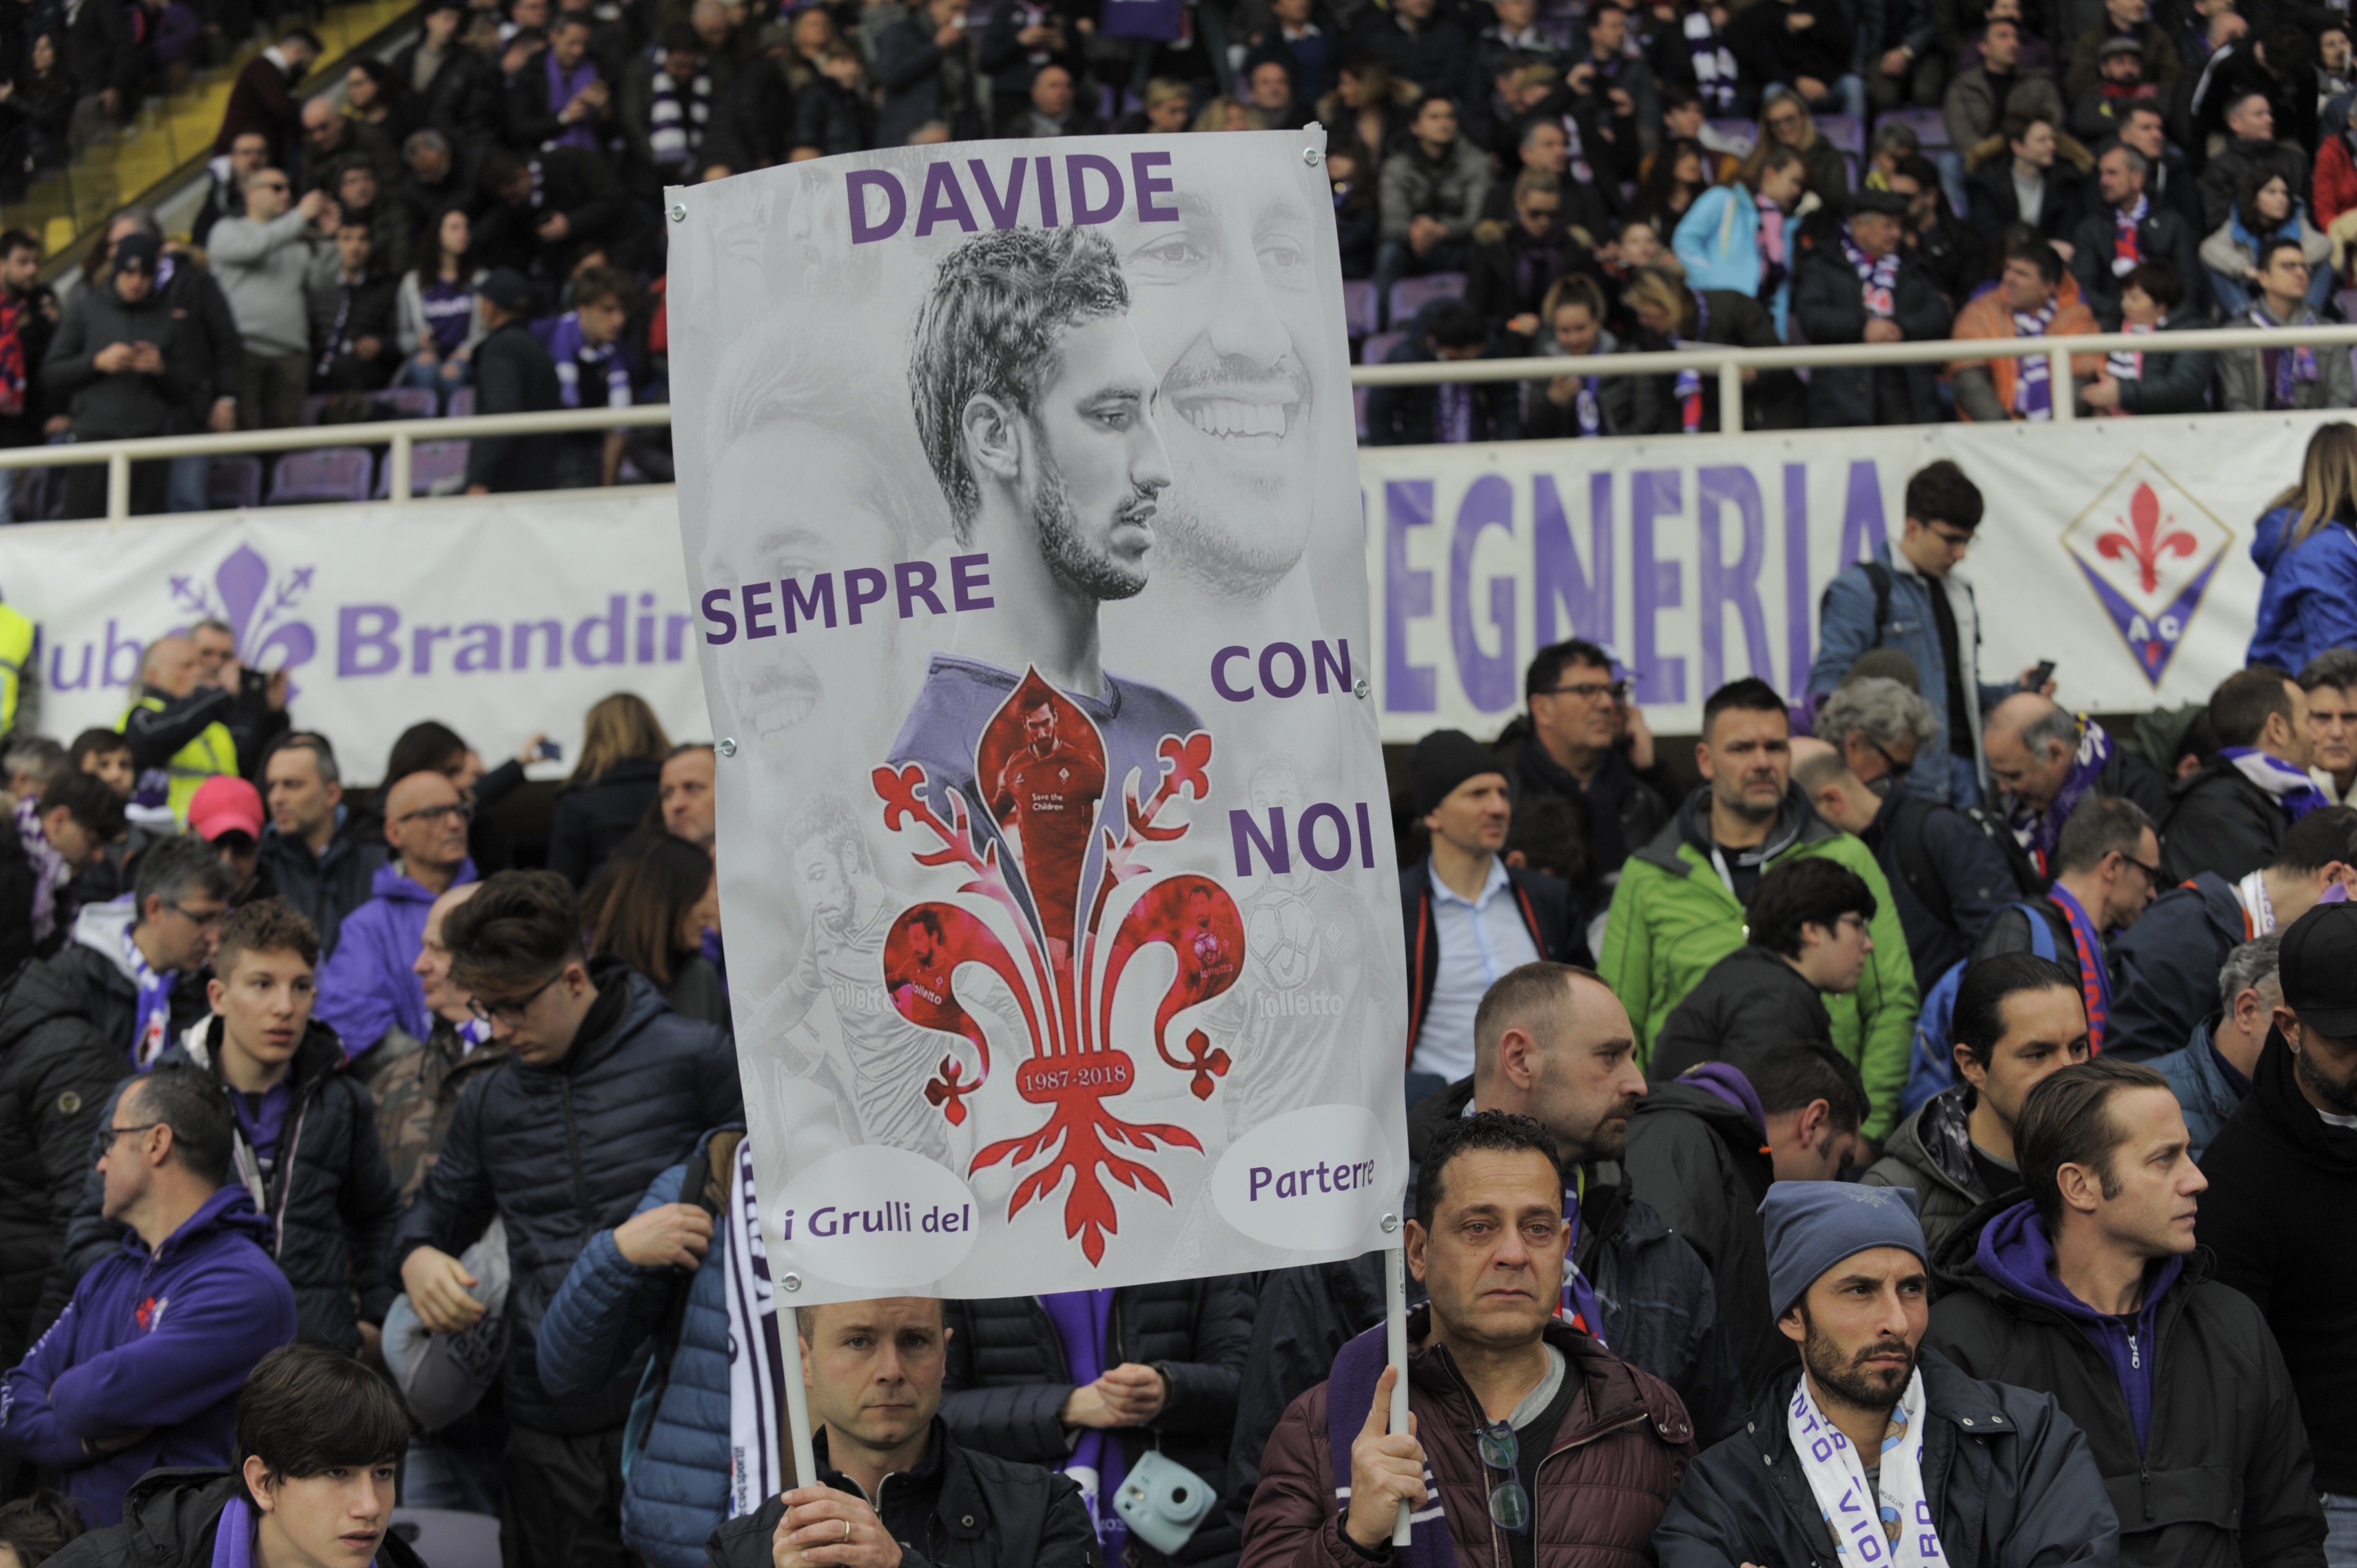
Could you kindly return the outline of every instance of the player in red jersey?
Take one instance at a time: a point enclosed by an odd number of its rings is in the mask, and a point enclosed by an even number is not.
[[[1020,848],[1025,876],[1049,940],[1066,951],[1074,939],[1076,911],[1091,833],[1107,782],[1103,760],[1060,740],[1054,706],[1043,701],[1023,715],[1028,746],[1012,756],[1003,767],[989,805],[994,818],[1010,831]]]

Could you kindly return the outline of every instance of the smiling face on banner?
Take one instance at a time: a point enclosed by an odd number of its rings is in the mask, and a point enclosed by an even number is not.
[[[973,1297],[1300,1263],[1374,1247],[1405,1169],[1396,1082],[1406,1023],[1387,810],[1372,703],[1360,695],[1370,650],[1344,327],[1318,132],[898,149],[776,169],[673,194],[672,314],[683,540],[716,733],[737,742],[716,765],[722,887],[755,1158],[774,1272],[799,1274],[802,1304],[905,1287]],[[1341,584],[1310,582],[1319,557],[1342,563]]]

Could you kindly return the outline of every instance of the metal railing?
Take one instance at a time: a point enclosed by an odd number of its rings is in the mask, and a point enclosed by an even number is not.
[[[1749,349],[1698,344],[1661,351],[1584,358],[1537,358],[1351,367],[1351,383],[1366,387],[1548,380],[1570,374],[1598,377],[1670,374],[1689,368],[1718,374],[1723,433],[1740,432],[1743,371],[1979,361],[2001,358],[2049,357],[2055,386],[2070,384],[2072,357],[2119,352],[2226,351],[2295,346],[2357,347],[2357,326],[2318,326],[2299,330],[2234,328],[2143,335],[2110,334],[2012,339],[1949,339],[1883,344],[1813,345]],[[410,504],[415,446],[482,436],[590,433],[668,425],[672,416],[668,403],[621,409],[607,408],[397,421],[0,449],[0,471],[107,463],[107,519],[129,518],[131,463],[188,456],[222,456],[347,446],[388,446],[387,504]],[[2072,398],[2053,400],[2054,421],[2067,424],[2076,417]]]

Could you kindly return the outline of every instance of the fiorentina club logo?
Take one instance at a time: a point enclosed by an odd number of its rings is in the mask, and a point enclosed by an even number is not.
[[[918,832],[931,843],[911,854],[920,866],[952,868],[963,879],[952,897],[912,905],[896,917],[883,953],[886,983],[898,1011],[916,1026],[963,1036],[974,1052],[972,1069],[953,1053],[942,1058],[924,1098],[955,1126],[992,1071],[990,1043],[958,997],[952,976],[961,964],[981,963],[1002,980],[1020,1008],[1030,1053],[1016,1070],[1017,1095],[1047,1112],[1033,1132],[981,1148],[966,1175],[1003,1162],[1028,1171],[1010,1196],[1007,1219],[1066,1185],[1063,1224],[1092,1265],[1100,1263],[1119,1216],[1104,1177],[1171,1203],[1170,1189],[1144,1157],[1166,1146],[1202,1152],[1200,1142],[1181,1125],[1125,1122],[1104,1104],[1137,1085],[1138,1065],[1111,1042],[1114,1004],[1132,960],[1156,944],[1171,950],[1177,971],[1156,1008],[1152,1039],[1162,1068],[1183,1075],[1194,1098],[1207,1101],[1232,1062],[1200,1026],[1173,1047],[1169,1026],[1178,1013],[1226,993],[1240,976],[1246,947],[1240,912],[1224,886],[1192,873],[1157,876],[1146,859],[1153,845],[1184,839],[1189,824],[1164,819],[1178,800],[1208,798],[1211,735],[1165,736],[1157,746],[1160,780],[1108,779],[1105,740],[1087,714],[1032,671],[985,725],[974,748],[975,803],[931,781],[920,765],[877,768],[871,778],[888,832]],[[1118,886],[1134,882],[1145,887],[1109,933],[1103,924]],[[1103,826],[1099,808],[1110,782],[1118,791],[1120,832]],[[1014,952],[988,917],[995,910],[1020,939]]]
[[[318,648],[313,627],[294,613],[311,586],[315,567],[300,566],[274,581],[268,562],[250,546],[241,544],[216,567],[210,585],[181,575],[171,578],[168,587],[177,608],[199,618],[218,618],[230,626],[235,638],[238,658],[250,667],[261,669],[271,655],[277,656],[267,667],[290,671],[313,660]]]
[[[2157,688],[2232,539],[2232,531],[2141,455],[2065,531],[2061,541],[2075,561],[2150,684]]]

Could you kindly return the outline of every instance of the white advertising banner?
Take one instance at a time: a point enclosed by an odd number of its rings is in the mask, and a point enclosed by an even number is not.
[[[917,146],[785,166],[668,195],[680,520],[714,726],[737,745],[719,772],[722,901],[770,1266],[801,1305],[907,1291],[986,1297],[1272,1268],[1370,1251],[1405,1176],[1398,1083],[1405,1019],[1395,879],[1370,667],[1352,411],[1322,133]]]
[[[602,696],[627,690],[647,698],[674,738],[708,735],[669,489],[609,491],[587,505],[572,498],[484,499],[410,506],[346,505],[103,522],[83,521],[0,529],[0,596],[37,623],[37,727],[64,740],[88,726],[113,727],[128,704],[145,641],[210,618],[229,624],[249,667],[289,672],[294,722],[328,736],[348,780],[376,783],[396,736],[421,719],[445,722],[494,765],[539,731],[556,738],[567,761],[540,770],[559,778],[577,755],[584,713]]]
[[[2333,413],[2074,421],[2071,425],[1945,426],[1372,450],[1359,454],[1366,506],[1366,567],[1375,604],[1374,670],[1385,740],[1406,742],[1444,725],[1491,736],[1523,705],[1523,670],[1537,647],[1573,635],[1610,645],[1633,673],[1633,693],[1656,732],[1695,732],[1705,697],[1727,680],[1756,674],[1794,697],[1806,690],[1822,590],[1835,572],[1901,532],[1908,477],[1936,458],[1955,460],[1983,490],[1987,510],[1964,570],[1975,587],[1983,631],[1982,678],[1999,682],[2048,658],[2057,662],[2058,699],[2079,710],[2131,711],[2205,700],[2216,683],[2243,666],[2261,580],[2248,555],[2252,522],[2273,497],[2298,479],[2309,435]]]

